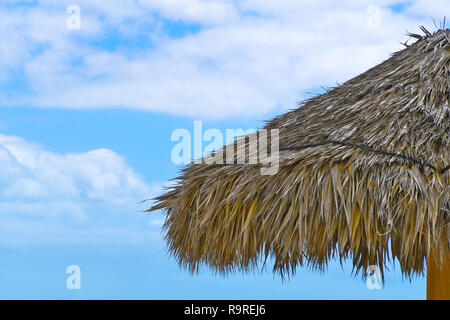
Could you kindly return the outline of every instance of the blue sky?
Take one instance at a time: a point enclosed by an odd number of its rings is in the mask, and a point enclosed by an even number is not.
[[[171,160],[171,151],[175,144],[169,137],[176,128],[184,128],[193,132],[193,120],[202,120],[204,129],[246,129],[262,127],[264,121],[293,107],[310,92],[321,93],[320,86],[333,86],[358,74],[389,57],[406,40],[405,31],[418,32],[419,24],[434,29],[431,18],[440,21],[450,10],[448,1],[358,1],[276,1],[254,0],[232,1],[207,0],[23,1],[7,0],[0,4],[0,259],[0,298],[193,299],[260,299],[425,299],[425,279],[403,280],[398,266],[387,273],[383,290],[369,290],[363,280],[352,275],[349,262],[342,268],[335,261],[324,274],[298,268],[296,276],[285,282],[269,272],[231,275],[225,279],[204,268],[195,276],[177,266],[176,261],[167,254],[161,231],[163,214],[143,214],[136,202],[160,194],[169,179],[176,177],[179,169]],[[81,271],[81,290],[67,290],[66,267],[79,264]],[[81,9],[81,29],[69,29],[67,7],[73,4]]]

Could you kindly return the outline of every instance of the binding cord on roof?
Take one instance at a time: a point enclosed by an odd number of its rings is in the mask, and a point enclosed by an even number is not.
[[[361,144],[356,144],[348,142],[339,141],[333,140],[327,140],[322,142],[297,146],[288,147],[284,148],[280,148],[280,151],[287,150],[300,150],[313,147],[321,146],[327,144],[331,144],[351,147],[358,148],[362,150],[372,152],[378,154],[399,158],[410,161],[419,165],[422,167],[429,167],[443,175],[449,168],[450,170],[450,165],[447,166],[440,170],[431,164],[410,156],[391,152],[388,151],[375,149],[367,145]]]

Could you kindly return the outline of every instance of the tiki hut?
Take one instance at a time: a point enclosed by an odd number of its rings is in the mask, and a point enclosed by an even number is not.
[[[387,265],[398,259],[402,274],[409,278],[427,273],[427,299],[450,299],[450,203],[449,180],[450,29],[440,29],[432,33],[423,28],[424,35],[408,34],[418,40],[362,74],[301,103],[298,108],[269,121],[264,128],[268,133],[277,128],[279,136],[278,149],[274,151],[269,137],[267,147],[259,139],[256,147],[251,144],[251,136],[238,140],[218,151],[235,150],[233,161],[211,161],[225,158],[225,153],[216,152],[187,166],[166,193],[158,197],[154,206],[147,211],[163,209],[166,214],[164,229],[169,252],[175,256],[180,264],[193,272],[204,264],[221,273],[252,269],[268,258],[273,262],[273,271],[282,275],[292,275],[299,265],[323,270],[331,258],[351,259],[356,273],[366,275],[371,266],[378,266],[383,274]],[[261,174],[264,163],[248,163],[254,148],[265,148],[268,153],[277,153],[279,165],[276,174]],[[245,161],[238,161],[239,147],[246,152]],[[255,135],[261,137],[261,128]]]

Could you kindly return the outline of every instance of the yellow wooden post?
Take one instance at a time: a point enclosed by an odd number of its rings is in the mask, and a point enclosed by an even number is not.
[[[430,251],[428,255],[427,262],[427,300],[450,300],[450,254],[448,249],[444,253],[444,259],[442,263],[438,263],[439,261],[439,253],[437,253],[436,258],[434,254]]]

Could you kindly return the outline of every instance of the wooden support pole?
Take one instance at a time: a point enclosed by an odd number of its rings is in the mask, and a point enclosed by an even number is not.
[[[439,252],[434,254],[430,251],[427,258],[427,300],[450,300],[450,253],[448,249],[444,253],[444,259],[442,262],[440,261]]]

